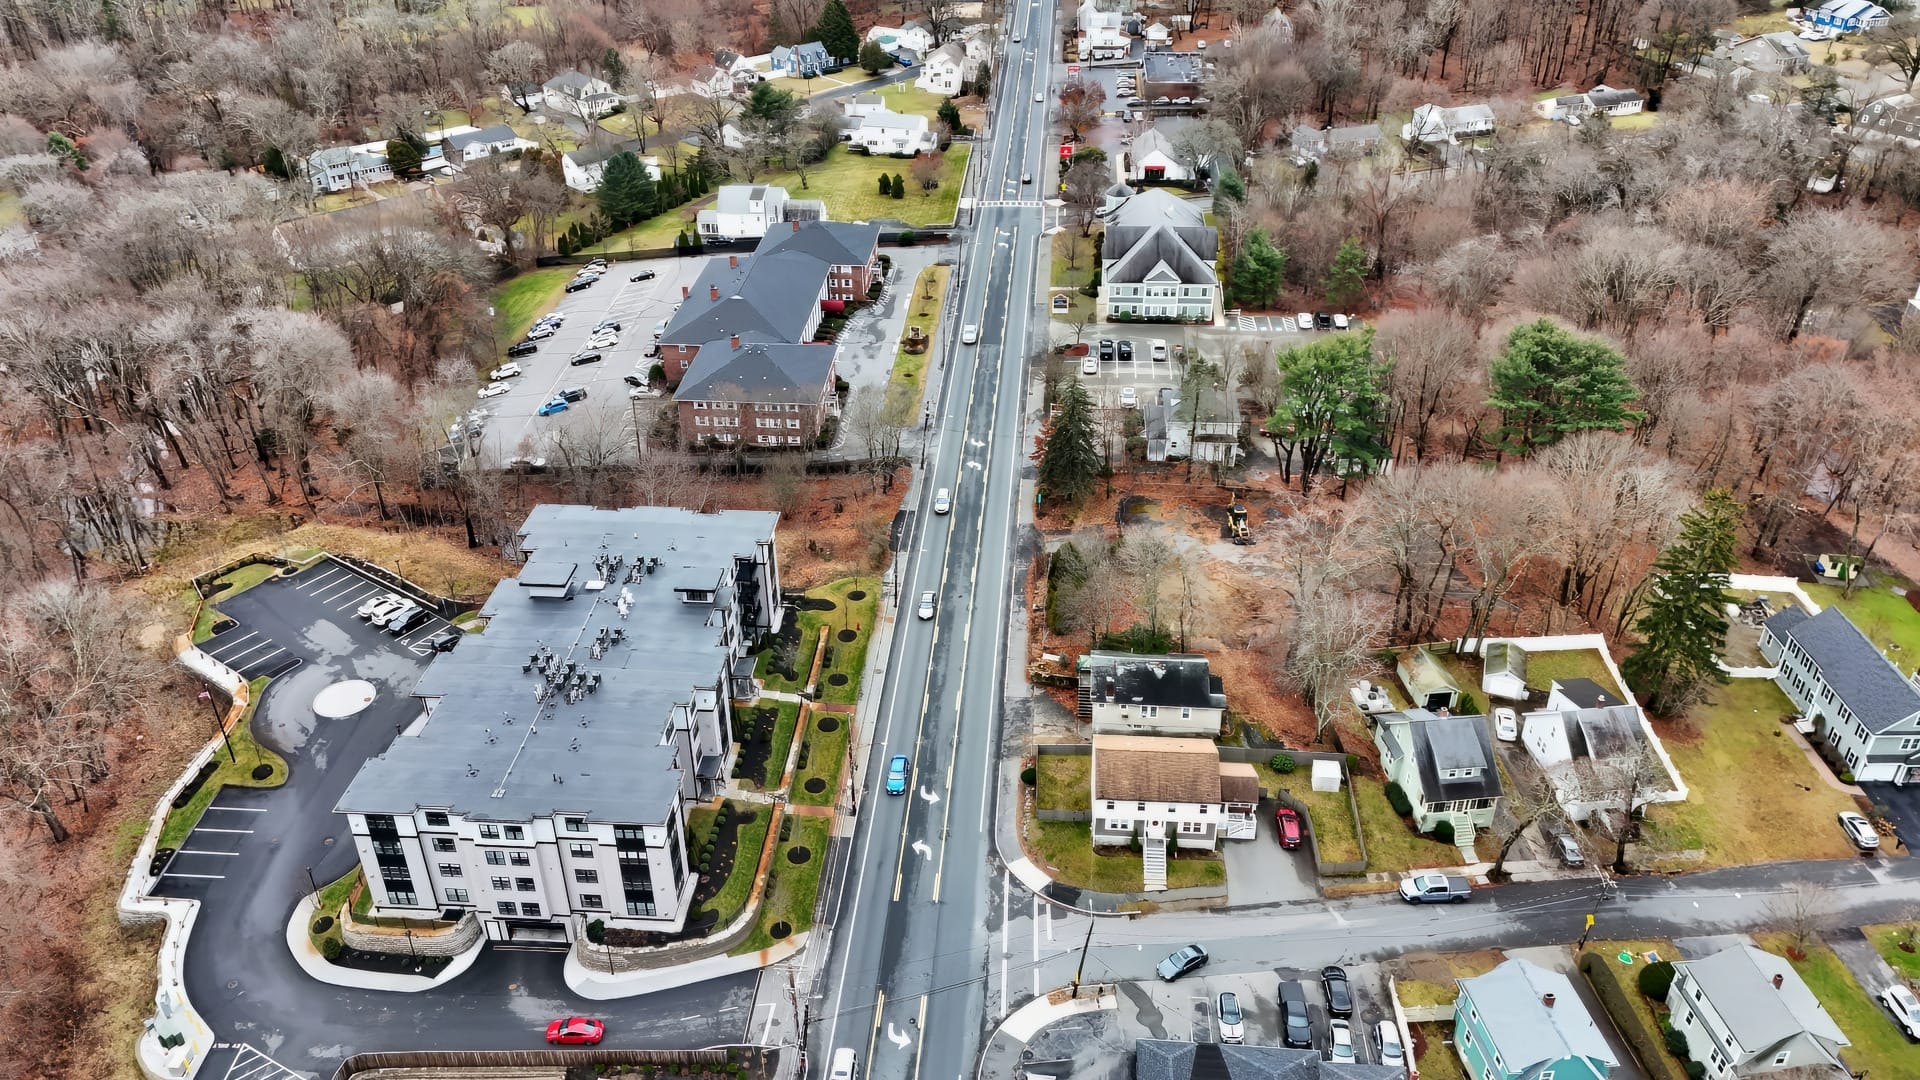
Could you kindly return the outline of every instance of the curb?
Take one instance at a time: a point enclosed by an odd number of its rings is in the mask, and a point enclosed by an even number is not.
[[[439,977],[359,971],[330,963],[313,947],[307,931],[308,920],[312,917],[309,901],[303,898],[294,908],[286,928],[285,939],[288,950],[307,977],[326,984],[357,989],[404,993],[418,993],[444,985],[470,968],[485,948],[488,940],[483,935],[470,947],[452,959]]]
[[[573,993],[590,1000],[616,1000],[677,988],[713,979],[759,969],[789,958],[801,951],[810,935],[810,930],[752,954],[710,957],[666,968],[634,972],[618,976],[607,976],[587,970],[570,950],[563,967],[563,980]]]

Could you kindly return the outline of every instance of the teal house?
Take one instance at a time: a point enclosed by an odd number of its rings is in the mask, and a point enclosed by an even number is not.
[[[1459,980],[1455,1011],[1454,1044],[1470,1080],[1606,1080],[1619,1063],[1567,976],[1520,959],[1510,959],[1485,975]]]

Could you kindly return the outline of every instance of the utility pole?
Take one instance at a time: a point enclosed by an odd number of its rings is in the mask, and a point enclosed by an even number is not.
[[[1089,926],[1076,967],[1076,971],[1072,983],[1071,998],[1076,999],[1081,982],[1085,962],[1094,926],[1094,920],[1089,917]]]
[[[210,692],[206,690],[201,690],[198,695],[200,699],[208,702],[212,713],[213,722],[215,729],[220,735],[228,753],[230,762],[238,762],[219,709]]]

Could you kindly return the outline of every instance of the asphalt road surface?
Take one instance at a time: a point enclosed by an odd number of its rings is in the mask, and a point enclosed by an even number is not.
[[[823,1063],[833,1047],[854,1047],[873,1077],[971,1077],[987,1024],[989,925],[996,888],[989,843],[1013,548],[1014,505],[1025,460],[1020,427],[1025,355],[1035,329],[1037,253],[1043,241],[1038,188],[1020,177],[1044,172],[1046,157],[1048,91],[1054,0],[1016,6],[1011,19],[1024,44],[1010,46],[974,193],[983,203],[960,256],[960,277],[949,318],[947,376],[931,412],[936,426],[898,595],[907,601],[930,589],[939,600],[935,619],[902,618],[896,625],[893,657],[877,716],[869,768],[880,771],[896,752],[910,756],[913,782],[905,797],[885,797],[876,772],[869,777],[825,974],[822,1007],[809,1019],[809,1061]],[[953,492],[953,512],[935,516],[928,501],[940,487]],[[978,344],[960,345],[959,327],[979,326]]]

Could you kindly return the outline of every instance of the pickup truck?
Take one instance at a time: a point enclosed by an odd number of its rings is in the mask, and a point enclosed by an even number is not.
[[[1454,903],[1466,901],[1471,894],[1471,885],[1466,878],[1428,872],[1415,875],[1400,883],[1399,892],[1403,900],[1413,903]]]

